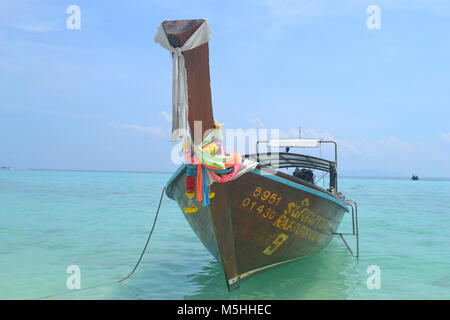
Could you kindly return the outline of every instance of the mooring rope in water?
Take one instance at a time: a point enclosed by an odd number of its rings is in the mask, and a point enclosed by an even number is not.
[[[145,245],[138,260],[135,265],[131,272],[126,276],[118,280],[110,282],[104,283],[99,284],[83,288],[75,290],[67,290],[62,292],[41,297],[32,300],[39,300],[46,299],[58,296],[69,293],[77,292],[90,289],[122,282],[126,280],[132,276],[137,269],[146,251],[156,224],[158,217],[160,209],[166,188],[166,185],[162,191],[155,216]]]

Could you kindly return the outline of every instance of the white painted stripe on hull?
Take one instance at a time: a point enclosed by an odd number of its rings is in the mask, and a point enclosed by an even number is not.
[[[252,270],[241,274],[235,277],[228,280],[229,285],[231,285],[235,283],[239,280],[248,276],[252,274],[269,268],[282,264],[290,262],[304,258],[306,256],[304,256],[296,258],[292,259],[291,259],[273,264],[266,266],[258,268]]]

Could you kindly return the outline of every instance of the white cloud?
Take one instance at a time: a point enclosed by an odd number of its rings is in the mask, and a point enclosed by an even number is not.
[[[152,135],[157,136],[161,134],[162,134],[163,130],[162,126],[145,126],[133,124],[120,124],[114,123],[113,126],[117,128],[127,129],[138,132],[144,134]]]
[[[349,139],[343,139],[335,136],[328,132],[321,132],[314,129],[308,128],[302,130],[302,138],[316,138],[336,141],[338,145],[338,155],[340,171],[346,175],[395,176],[409,177],[411,172],[422,173],[422,175],[435,176],[450,176],[448,164],[450,160],[450,149],[443,148],[438,145],[437,139],[426,143],[418,141],[406,141],[394,136],[390,136],[373,139],[363,139],[356,137]],[[299,138],[298,128],[293,128],[286,131],[280,131],[280,138]],[[325,158],[331,159],[331,154],[328,149],[320,150],[320,156],[322,156],[322,150]],[[450,142],[450,133],[443,133],[439,136],[445,141]],[[433,166],[428,165],[433,162]],[[314,150],[308,150],[308,151],[315,152]]]
[[[46,32],[58,30],[54,23],[46,22],[30,22],[28,23],[20,23],[22,24],[16,23],[13,24],[9,27],[23,31],[30,32]]]
[[[48,32],[63,29],[64,25],[61,21],[61,14],[63,18],[66,11],[62,11],[60,6],[52,4],[47,4],[35,1],[2,0],[0,3],[0,26],[28,32]]]
[[[264,127],[264,124],[260,118],[251,118],[250,117],[249,122],[252,124],[257,127]]]
[[[441,136],[441,138],[445,141],[450,142],[450,133],[442,133]]]
[[[408,143],[394,136],[390,136],[385,138],[370,140],[359,140],[355,139],[349,140],[339,138],[328,132],[321,132],[311,128],[301,129],[301,137],[308,139],[315,139],[332,140],[337,142],[338,146],[343,153],[348,153],[353,156],[358,155],[368,157],[400,152],[405,153],[413,153],[418,149],[422,148],[422,145],[418,143]],[[299,129],[292,128],[287,132],[280,131],[280,138],[299,138]],[[450,134],[442,134],[443,138],[450,140]]]
[[[271,14],[275,16],[286,17],[291,17],[307,15],[309,16],[317,14],[321,6],[320,1],[316,0],[266,0],[262,2],[269,10]]]
[[[164,119],[166,121],[170,123],[172,122],[172,115],[171,115],[168,113],[164,111],[161,111],[160,114]]]

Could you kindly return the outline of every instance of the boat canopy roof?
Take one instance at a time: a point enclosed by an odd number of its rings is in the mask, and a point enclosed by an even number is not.
[[[314,148],[319,146],[322,144],[334,144],[334,167],[338,166],[337,165],[337,144],[334,140],[312,139],[304,139],[298,138],[300,139],[281,139],[262,141],[256,141],[256,155],[260,154],[259,151],[259,143],[265,143],[271,148],[281,148],[286,147],[286,155],[290,148],[296,148],[294,147],[303,148]],[[308,157],[310,159],[316,159],[330,163],[331,161],[310,156],[294,154],[294,156]],[[298,165],[300,166],[307,167],[305,162],[305,165]],[[285,154],[283,153],[272,153],[275,154]],[[259,157],[257,157],[257,161],[259,162]]]
[[[271,140],[267,141],[269,147],[293,147],[310,148],[314,148],[318,147],[321,140],[317,139],[283,139],[279,140]]]

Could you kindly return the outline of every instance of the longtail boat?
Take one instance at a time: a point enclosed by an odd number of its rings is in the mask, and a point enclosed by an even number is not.
[[[165,187],[167,196],[176,201],[192,229],[209,252],[221,263],[229,290],[239,287],[241,281],[263,270],[311,255],[325,248],[336,235],[340,237],[353,256],[359,256],[358,226],[356,202],[348,200],[338,191],[337,144],[333,141],[317,139],[294,139],[257,141],[255,154],[238,155],[225,153],[221,144],[220,126],[213,117],[210,81],[208,41],[211,37],[207,21],[203,19],[162,21],[154,40],[171,52],[173,63],[173,130],[172,139],[184,138],[183,151],[187,160],[172,176]],[[331,160],[290,152],[290,148],[307,148],[316,147],[326,143],[334,144],[335,158]],[[352,233],[339,233],[337,230],[345,214],[352,214]],[[315,183],[313,170],[325,172],[329,177],[329,188],[322,188]],[[259,152],[258,146],[264,142],[271,148],[286,148],[281,152]],[[347,235],[356,236],[356,251],[352,250],[345,239]],[[285,168],[295,168],[293,175],[279,170]]]

